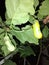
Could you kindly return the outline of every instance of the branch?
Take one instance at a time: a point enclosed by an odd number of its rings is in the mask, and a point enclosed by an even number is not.
[[[6,60],[13,56],[15,53],[11,53],[11,54],[7,56],[3,59],[0,61],[0,65],[2,65],[5,61]]]
[[[24,58],[24,65],[26,65],[26,58]]]
[[[40,58],[42,51],[42,43],[40,46],[40,52],[38,57],[37,64],[36,65],[40,64],[39,63]]]

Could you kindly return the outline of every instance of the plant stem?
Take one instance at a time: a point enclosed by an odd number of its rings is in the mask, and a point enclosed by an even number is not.
[[[27,64],[30,65],[29,61],[27,59]]]
[[[37,64],[36,65],[40,64],[39,63],[40,58],[42,51],[42,44],[40,44],[40,52],[38,57]]]
[[[24,65],[26,65],[26,58],[24,58]]]
[[[0,65],[2,65],[5,61],[6,60],[10,58],[10,57],[14,57],[12,56],[16,54],[16,52],[14,52],[10,54],[0,61]]]

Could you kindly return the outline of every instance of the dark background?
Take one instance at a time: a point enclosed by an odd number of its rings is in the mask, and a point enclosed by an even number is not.
[[[0,16],[1,16],[4,21],[5,19],[5,10],[6,12],[5,4],[5,0],[0,0]]]
[[[29,60],[30,65],[36,65],[38,57],[40,51],[40,47],[38,46],[32,45],[31,47],[35,50],[36,56],[35,57],[31,55],[32,56],[27,57],[28,62]],[[39,65],[49,65],[49,48],[46,49],[42,52],[40,60]],[[5,4],[5,0],[0,0],[0,16],[1,16],[3,21],[5,21],[5,10],[6,12]],[[19,54],[17,54],[13,56],[12,61],[16,62],[18,65],[23,65],[23,59],[22,57],[21,59]],[[45,44],[47,45],[49,42],[49,40],[44,43]],[[40,4],[43,0],[39,0]],[[36,9],[39,9],[39,5],[38,8]]]

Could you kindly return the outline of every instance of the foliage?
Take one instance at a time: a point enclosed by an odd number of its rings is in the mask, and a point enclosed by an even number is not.
[[[18,38],[19,40],[22,44],[25,44],[25,41],[28,41],[29,43],[33,43],[37,45],[38,45],[38,39],[34,36],[32,27],[30,26],[28,26],[24,28],[23,27],[21,31],[17,31],[13,29],[13,30],[10,31],[12,35],[16,36],[17,40]],[[27,27],[28,27],[28,28],[27,29]]]
[[[48,37],[49,33],[49,28],[46,26],[45,26],[42,32],[43,32],[43,35],[46,39]]]
[[[49,5],[49,0],[45,0],[40,4],[39,0],[25,0],[27,1],[23,0],[5,0],[6,10],[5,17],[6,15],[6,21],[3,22],[1,16],[0,19],[0,50],[2,54],[4,57],[9,55],[9,54],[14,52],[15,50],[15,53],[19,52],[20,53],[20,57],[23,57],[24,58],[28,56],[33,55],[35,56],[36,55],[34,51],[31,47],[30,45],[39,45],[40,44],[40,40],[42,40],[42,38],[47,38],[49,34],[49,29],[47,25],[46,25],[43,29],[40,24],[41,22],[39,21],[42,21],[45,17],[49,15],[49,7],[48,9]],[[10,60],[6,60],[4,64],[2,65],[12,65],[10,64],[15,65],[17,65],[15,63]],[[39,7],[39,10],[36,8]],[[41,28],[40,30],[40,26]],[[43,26],[43,23],[42,24]]]
[[[16,63],[11,61],[12,60],[6,60],[4,64],[2,65],[16,65]]]
[[[47,16],[48,14],[49,16],[49,7],[48,9],[49,5],[49,0],[44,0],[39,8],[39,9],[38,13],[39,11],[38,15],[38,19],[40,19],[40,20]]]
[[[6,4],[7,14],[10,19],[12,19],[11,22],[11,24],[17,25],[25,23],[29,20],[29,13],[32,15],[34,15],[35,11],[33,6],[34,4],[34,0],[26,0],[28,1],[20,0],[13,0],[15,1],[10,0],[6,0]],[[10,5],[11,5],[11,6],[10,7]],[[12,12],[11,13],[11,11],[12,11]],[[21,12],[21,13],[20,14],[20,12]]]
[[[34,0],[34,4],[35,10],[39,4],[39,0]]]
[[[19,48],[20,56],[21,57],[28,57],[26,56],[34,55],[35,57],[35,54],[31,47],[27,46],[22,46]]]

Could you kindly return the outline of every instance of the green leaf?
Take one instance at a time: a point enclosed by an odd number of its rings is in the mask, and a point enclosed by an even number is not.
[[[2,20],[1,15],[0,17],[0,23]]]
[[[4,47],[3,45],[1,49],[5,56],[7,56],[10,52],[4,44]]]
[[[12,44],[12,40],[10,39],[11,35],[10,34],[10,38],[6,32],[4,39],[4,42],[7,47],[7,49],[11,52],[13,52],[14,51],[16,47],[15,48],[14,44]]]
[[[24,26],[26,27],[22,27],[22,30],[27,30],[31,28],[31,26],[29,25]]]
[[[3,38],[1,39],[0,40],[0,44],[1,46],[6,44],[4,44]]]
[[[30,0],[24,1],[26,0],[20,0],[20,4],[19,9],[26,12],[27,13],[31,13],[29,14],[34,15],[35,11],[33,6],[34,4],[34,0]]]
[[[34,37],[33,30],[31,26],[27,29],[25,27],[25,30],[19,31],[12,29],[14,30],[11,30],[12,35],[16,36],[17,39],[21,41],[20,42],[24,44],[26,40],[27,41],[30,43],[33,43],[37,45],[39,44],[38,41],[38,39]]]
[[[20,46],[19,53],[20,51],[20,56],[22,57],[31,56],[29,55],[34,55],[35,57],[35,54],[31,47],[29,46],[22,46],[21,48]]]
[[[12,19],[11,24],[18,25],[25,23],[29,20],[29,16],[28,13],[31,13],[29,14],[34,15],[35,11],[33,6],[34,4],[34,0],[25,0],[27,1],[23,0],[13,0],[15,1],[11,0],[6,0],[5,5],[6,3],[7,16],[8,14],[9,19]]]
[[[16,30],[20,31],[20,28],[15,26],[16,25],[13,25],[10,27]]]
[[[5,22],[6,25],[11,25],[11,23],[12,19],[7,19]]]
[[[42,32],[43,32],[43,35],[46,39],[48,37],[49,33],[49,28],[46,26],[45,26]]]
[[[34,4],[35,8],[36,10],[36,8],[39,4],[39,0],[34,0]]]
[[[0,34],[0,39],[4,40],[1,38],[4,38],[4,33]]]
[[[6,7],[6,8],[8,16],[10,19],[13,18],[15,12],[19,4],[19,0],[7,0],[5,1]]]
[[[4,39],[4,33],[0,34],[0,45],[5,45],[4,42],[3,37]]]
[[[30,15],[29,22],[33,24],[35,19],[32,15],[31,17]]]
[[[43,19],[43,17],[47,16],[48,14],[49,16],[49,7],[48,9],[49,5],[49,0],[45,0],[41,3],[43,4],[40,6],[38,13],[39,12],[38,14],[38,18],[41,19]],[[42,18],[39,17],[40,16],[42,16]]]
[[[26,13],[25,12],[22,12],[20,11],[15,13],[15,16],[12,18],[12,21],[11,21],[12,24],[14,24],[14,25],[20,25],[27,22],[29,20],[29,15]],[[21,13],[20,12],[21,12]]]
[[[33,8],[34,2],[34,0],[26,0],[28,1],[22,0],[13,0],[15,1],[11,0],[6,0],[5,5],[6,3],[6,7],[7,13],[9,17],[9,18],[13,18],[14,14],[17,10],[18,8],[20,12],[21,10],[24,12],[31,13],[31,11],[34,15],[34,8],[33,10],[34,6]],[[25,11],[23,11],[23,10],[24,10]]]
[[[0,28],[0,34],[4,32],[4,29]]]
[[[4,64],[2,65],[18,65],[16,63],[10,60],[6,60]]]
[[[41,20],[45,17],[44,16],[38,13],[37,17],[38,17],[39,20]]]
[[[15,40],[14,40],[12,35],[10,34],[8,34],[11,41],[14,46],[16,47],[17,44]]]

